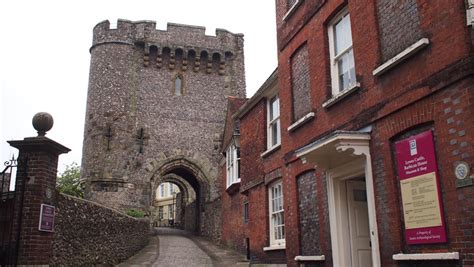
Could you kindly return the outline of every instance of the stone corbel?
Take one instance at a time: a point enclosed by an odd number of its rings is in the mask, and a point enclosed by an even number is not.
[[[146,43],[144,48],[144,52],[143,63],[145,67],[148,67],[149,63],[150,56],[149,58],[150,52],[150,48],[148,44]]]
[[[174,51],[171,51],[170,54],[169,67],[171,70],[175,68],[175,56]]]
[[[160,49],[158,49],[157,54],[156,62],[156,66],[157,68],[161,68],[162,66],[162,50]]]
[[[218,71],[220,75],[224,75],[225,74],[225,70],[226,64],[225,60],[221,60],[219,67],[219,71]]]
[[[198,72],[200,67],[200,56],[198,55],[196,55],[194,65],[194,72]]]
[[[188,61],[188,55],[186,51],[183,51],[183,56],[181,69],[184,71],[188,70],[187,69]]]

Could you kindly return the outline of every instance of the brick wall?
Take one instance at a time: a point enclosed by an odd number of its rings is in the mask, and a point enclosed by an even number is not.
[[[268,198],[267,187],[263,184],[257,186],[248,191],[249,213],[249,220],[247,228],[248,233],[248,237],[250,241],[250,254],[251,262],[256,263],[264,262],[267,263],[286,263],[286,257],[285,250],[265,251],[262,249],[269,246],[269,231]]]
[[[271,263],[284,263],[286,260],[285,250],[265,251],[262,249],[269,246],[269,231],[268,198],[267,187],[265,184],[265,173],[271,173],[280,162],[278,159],[281,155],[279,149],[263,158],[261,154],[267,150],[266,129],[266,101],[264,97],[257,102],[253,106],[245,115],[241,117],[240,125],[241,133],[240,139],[241,151],[241,181],[240,190],[245,196],[238,201],[234,200],[234,206],[238,203],[240,207],[238,212],[234,212],[239,215],[239,220],[243,221],[242,215],[243,203],[247,200],[249,207],[249,219],[248,223],[243,225],[241,229],[245,234],[245,238],[249,238],[250,246],[250,254],[251,262],[256,263],[262,262]],[[239,242],[240,236],[235,239]]]
[[[381,251],[384,266],[398,266],[390,260],[389,256],[402,251],[406,253],[457,251],[461,254],[463,267],[472,265],[473,250],[464,245],[472,241],[472,234],[470,230],[474,224],[472,216],[466,216],[466,210],[474,208],[473,203],[466,197],[472,195],[473,187],[456,188],[453,170],[456,162],[461,160],[473,165],[472,156],[474,152],[472,148],[473,137],[464,133],[471,129],[473,108],[469,102],[474,96],[472,92],[472,78],[458,83],[450,87],[399,111],[390,116],[379,121],[373,133],[374,175],[377,203],[377,214],[379,222],[379,235],[381,239]],[[405,244],[403,230],[404,226],[399,185],[395,170],[393,149],[386,140],[397,140],[402,137],[412,135],[425,129],[432,129],[434,133],[434,138],[442,196],[442,202],[448,239],[448,243],[442,244],[409,246]]]
[[[227,242],[231,242],[240,249],[246,249],[245,247],[238,245],[244,242],[243,238],[249,238],[250,244],[250,254],[251,261],[258,261],[268,256],[263,253],[263,247],[267,245],[268,240],[266,234],[268,230],[266,221],[267,213],[265,186],[262,186],[264,176],[262,159],[260,155],[266,148],[266,103],[263,99],[255,105],[249,115],[240,119],[240,129],[241,177],[240,191],[245,191],[244,195],[223,197],[224,201],[227,197],[227,207],[234,205],[236,210],[232,212],[232,218],[235,222],[236,226],[240,226],[239,230],[231,227],[223,226],[223,237],[225,234]],[[242,215],[244,201],[248,201],[249,209],[249,221],[244,225]],[[224,190],[224,194],[228,194]]]
[[[325,255],[326,259],[316,266],[333,266],[328,204],[327,179],[326,171],[311,164],[304,164],[295,155],[295,151],[337,130],[356,131],[368,126],[372,129],[370,146],[372,159],[379,246],[383,266],[450,266],[472,266],[473,251],[464,245],[472,243],[472,219],[468,212],[472,207],[472,187],[456,188],[452,171],[456,161],[465,160],[472,166],[472,137],[468,134],[472,126],[472,92],[474,61],[472,55],[471,32],[463,23],[464,2],[394,1],[383,7],[383,1],[362,4],[356,1],[304,1],[288,19],[281,20],[287,10],[286,1],[277,0],[277,19],[279,52],[278,85],[280,98],[282,143],[280,148],[264,156],[260,155],[266,150],[266,115],[265,98],[272,94],[257,92],[256,98],[248,100],[254,106],[241,117],[241,148],[242,180],[240,189],[245,197],[227,196],[223,201],[227,207],[241,208],[244,201],[249,202],[250,218],[247,226],[235,225],[222,231],[226,240],[238,243],[242,236],[231,233],[231,229],[239,228],[250,240],[251,258],[253,262],[285,262],[290,266],[299,266],[293,259],[298,255]],[[404,241],[400,191],[394,164],[392,144],[398,138],[427,128],[434,129],[443,205],[449,242],[443,244],[408,246]],[[326,25],[347,5],[350,14],[357,79],[361,87],[329,108],[321,105],[332,97],[329,58],[329,47]],[[275,178],[283,180],[286,240],[286,250],[263,251],[269,245],[268,206],[268,195],[266,183]],[[430,39],[430,45],[391,70],[377,77],[372,74],[373,70],[390,57],[404,49],[420,36],[420,32]],[[399,253],[453,252],[460,251],[461,261],[395,262],[391,255]],[[295,101],[307,101],[303,106],[315,112],[315,117],[290,133],[286,129],[294,122],[296,111]],[[310,91],[305,100],[294,88],[306,83],[292,79],[303,72],[304,62],[308,64],[308,84]],[[393,31],[383,36],[378,27],[394,27],[404,23],[410,24],[406,38],[397,38],[401,31]],[[226,213],[227,218],[237,218],[242,213],[240,208],[235,214]],[[391,24],[386,26],[392,16]]]
[[[44,264],[48,263],[52,256],[53,244],[54,241],[52,233],[38,231],[38,224],[40,216],[41,204],[46,204],[54,206],[57,198],[54,195],[58,157],[40,150],[41,151],[29,151],[27,155],[23,154],[19,161],[25,160],[27,157],[29,162],[24,162],[18,167],[16,189],[17,193],[16,195],[15,210],[18,211],[18,204],[23,206],[23,210],[21,229],[19,242],[18,265],[29,264]],[[20,188],[24,188],[24,196],[20,198],[21,192]],[[27,170],[22,169],[26,166],[22,164],[27,164]],[[25,151],[20,150],[20,155]],[[25,187],[22,183],[26,183]]]
[[[266,102],[262,99],[252,110],[249,115],[241,119],[240,125],[241,129],[240,143],[241,145],[241,185],[244,186],[256,180],[264,178],[263,162],[260,156],[266,149]]]
[[[221,198],[222,204],[222,243],[229,247],[237,250],[242,253],[246,253],[245,239],[247,235],[246,230],[247,224],[244,223],[243,212],[243,204],[246,198],[246,197],[238,192],[229,193],[224,191]]]
[[[245,200],[245,196],[240,194],[240,184],[234,184],[227,188],[227,169],[226,160],[227,154],[224,155],[226,149],[229,145],[234,135],[239,134],[240,130],[240,123],[238,119],[236,120],[232,119],[232,115],[245,103],[246,99],[229,98],[225,126],[222,150],[223,148],[223,154],[220,160],[219,179],[218,178],[221,198],[222,238],[222,243],[229,247],[237,250],[242,253],[246,253],[246,249],[245,240],[246,234],[243,216],[243,203]],[[239,139],[236,135],[234,138]]]
[[[277,42],[279,50],[283,50],[291,41],[298,33],[301,29],[305,27],[306,25],[325,3],[329,1],[325,0],[321,0],[303,1],[298,8],[294,11],[292,15],[285,20],[283,20],[283,16],[287,13],[288,9],[287,0],[276,0],[276,13],[277,21],[276,19],[277,29]]]
[[[57,194],[54,241],[53,244],[51,265],[55,266],[74,265],[97,265],[101,264],[108,265],[116,264],[134,255],[148,243],[150,232],[149,220],[145,219],[136,219],[119,212],[89,201],[61,194]]]

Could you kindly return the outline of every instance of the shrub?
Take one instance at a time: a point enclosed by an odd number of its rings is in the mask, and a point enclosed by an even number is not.
[[[128,209],[127,211],[126,209],[126,214],[132,217],[139,218],[143,218],[145,214],[143,211],[134,209]]]
[[[62,174],[58,176],[56,184],[57,189],[62,193],[77,197],[82,198],[84,193],[82,187],[82,183],[80,179],[80,166],[76,165],[78,164],[74,162],[71,164],[66,166],[66,168]]]

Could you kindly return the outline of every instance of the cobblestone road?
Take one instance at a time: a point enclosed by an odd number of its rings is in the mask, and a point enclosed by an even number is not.
[[[159,234],[159,254],[157,259],[153,264],[153,266],[160,267],[182,266],[189,267],[193,266],[208,267],[214,266],[213,265],[211,258],[203,251],[190,239],[182,235],[179,230],[171,229],[161,230]]]
[[[137,254],[118,265],[118,267],[139,266],[174,267],[209,267],[213,266],[218,267],[238,267],[249,266],[249,262],[245,260],[245,256],[233,251],[229,250],[218,245],[204,238],[195,236],[192,234],[178,229],[164,228],[155,228],[156,235],[151,237],[148,245]]]

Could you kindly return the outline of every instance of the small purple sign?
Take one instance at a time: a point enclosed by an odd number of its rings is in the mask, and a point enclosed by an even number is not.
[[[41,231],[50,232],[54,232],[54,221],[55,207],[50,205],[45,204],[41,204],[39,226],[38,230]]]

